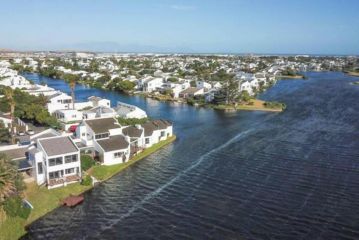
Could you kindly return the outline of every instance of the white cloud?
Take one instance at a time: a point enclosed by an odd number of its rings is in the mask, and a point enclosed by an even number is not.
[[[195,6],[187,5],[171,5],[170,7],[173,9],[183,11],[191,11],[196,9],[196,7]]]

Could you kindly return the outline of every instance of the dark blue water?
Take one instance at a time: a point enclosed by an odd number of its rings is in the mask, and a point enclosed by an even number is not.
[[[281,101],[287,103],[287,110],[282,113],[244,112],[228,113],[173,103],[163,103],[138,97],[129,97],[112,92],[78,86],[76,90],[77,98],[83,100],[92,95],[108,98],[114,103],[118,100],[137,105],[146,110],[151,117],[168,119],[174,122],[178,140],[87,193],[83,204],[73,209],[61,207],[32,224],[25,239],[359,239],[359,87],[348,84],[357,79],[346,76],[341,73],[308,73],[309,81],[299,80],[281,81],[260,97],[264,99]],[[27,78],[37,82],[44,80],[52,87],[69,93],[69,89],[63,81],[44,78],[31,74],[25,74]]]

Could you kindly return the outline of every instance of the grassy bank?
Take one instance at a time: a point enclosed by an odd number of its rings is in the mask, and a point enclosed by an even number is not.
[[[253,99],[255,100],[251,100],[249,104],[240,104],[235,106],[233,105],[217,105],[213,106],[214,109],[221,110],[232,110],[236,111],[238,110],[257,111],[262,111],[277,112],[281,112],[285,109],[285,105],[279,103],[272,106],[267,104],[265,103],[267,102],[257,99]]]
[[[45,187],[39,187],[35,182],[27,184],[25,194],[25,198],[32,204],[34,208],[31,212],[30,217],[26,220],[22,219],[18,217],[14,218],[10,218],[6,219],[4,223],[0,225],[0,239],[17,239],[26,233],[25,226],[29,224],[39,218],[43,216],[47,213],[53,210],[59,206],[60,201],[71,194],[77,195],[91,188],[88,186],[84,186],[79,183],[70,184],[66,187],[52,189],[50,190]]]
[[[73,195],[78,195],[92,188],[92,186],[85,186],[78,183],[71,184],[65,187],[55,188],[50,190],[45,187],[39,187],[35,182],[28,184],[25,193],[25,198],[32,204],[34,208],[27,220],[18,217],[14,218],[8,218],[0,224],[0,240],[6,240],[17,239],[26,233],[25,226],[29,224],[55,209],[59,206],[60,201],[72,194]],[[89,170],[88,172],[94,176],[99,180],[103,181],[108,179],[117,174],[131,165],[153,153],[177,139],[175,135],[168,139],[160,142],[147,149],[130,159],[127,163],[110,166],[96,166]]]

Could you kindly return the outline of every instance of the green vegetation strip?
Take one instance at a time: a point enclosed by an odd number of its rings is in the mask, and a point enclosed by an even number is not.
[[[92,188],[92,186],[85,186],[78,183],[71,184],[65,187],[56,188],[50,190],[44,187],[37,186],[35,182],[27,185],[27,188],[25,192],[25,198],[32,204],[34,208],[31,213],[27,221],[19,217],[13,218],[7,218],[4,222],[0,223],[0,240],[6,240],[17,239],[26,233],[25,226],[29,224],[48,213],[57,208],[63,199],[71,195],[78,195]],[[95,178],[102,181],[107,180],[138,161],[146,157],[172,142],[177,138],[174,134],[173,136],[156,144],[140,153],[124,164],[120,164],[109,166],[94,166],[90,171]]]
[[[174,134],[173,136],[152,146],[152,147],[146,149],[142,152],[132,158],[128,162],[121,164],[119,164],[108,166],[101,165],[95,166],[91,169],[91,174],[97,179],[102,181],[107,180],[126,168],[140,160],[155,152],[161,148],[167,145],[172,142],[177,138]]]
[[[50,190],[44,187],[40,187],[36,185],[36,183],[27,184],[27,188],[25,192],[26,199],[32,204],[34,208],[31,212],[29,218],[26,220],[19,217],[13,218],[7,218],[0,226],[0,240],[10,239],[17,239],[26,233],[25,229],[24,227],[42,216],[58,207],[61,200],[65,198],[71,194],[76,195],[80,194],[87,190],[91,188],[91,186],[84,186],[79,183],[70,184],[66,187],[52,189]]]

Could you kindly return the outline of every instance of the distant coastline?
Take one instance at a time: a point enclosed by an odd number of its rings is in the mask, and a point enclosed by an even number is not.
[[[351,72],[346,72],[346,74],[350,76],[359,77],[359,72],[355,72],[349,71]]]
[[[283,75],[276,77],[280,80],[284,80],[297,79],[306,79],[304,75]]]

